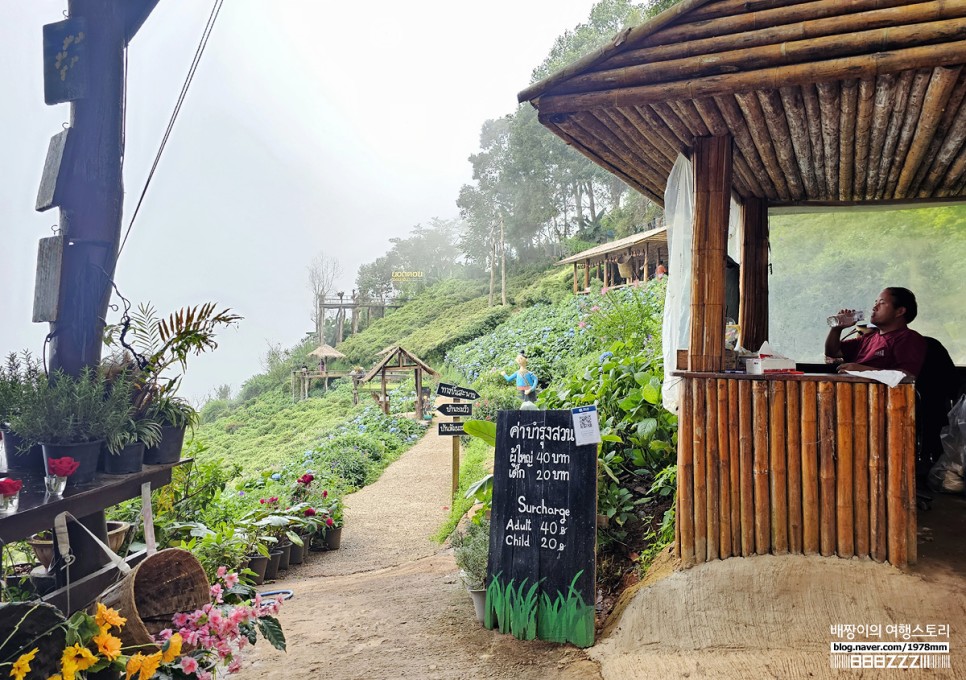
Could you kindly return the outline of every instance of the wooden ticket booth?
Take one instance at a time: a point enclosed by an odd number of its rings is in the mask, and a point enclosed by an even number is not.
[[[775,206],[909,205],[925,201],[962,200],[966,190],[966,1],[684,0],[645,24],[623,30],[613,41],[519,94],[538,110],[540,121],[569,145],[660,204],[677,154],[691,158],[694,188],[689,361],[683,379],[678,456],[678,553],[686,565],[738,555],[792,553],[869,557],[901,567],[916,561],[914,386],[908,382],[892,388],[860,378],[833,375],[745,376],[724,373],[724,279],[729,206],[733,196],[740,206],[742,230],[740,302],[741,345],[755,349],[768,337],[768,209]]]

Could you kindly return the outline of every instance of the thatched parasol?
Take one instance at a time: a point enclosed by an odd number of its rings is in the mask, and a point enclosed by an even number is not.
[[[326,344],[323,344],[310,352],[308,356],[313,356],[322,359],[338,359],[345,358],[345,356],[334,348]]]

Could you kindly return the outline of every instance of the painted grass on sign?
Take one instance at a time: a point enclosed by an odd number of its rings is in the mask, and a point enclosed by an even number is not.
[[[590,647],[594,640],[594,607],[586,603],[574,586],[584,571],[576,573],[565,595],[558,591],[555,598],[538,591],[543,579],[534,583],[527,589],[527,579],[516,585],[512,579],[509,584],[504,584],[499,572],[491,581],[487,589],[484,625],[489,629],[497,628],[501,633],[509,633],[522,640],[539,639],[563,643],[570,642],[579,647]]]

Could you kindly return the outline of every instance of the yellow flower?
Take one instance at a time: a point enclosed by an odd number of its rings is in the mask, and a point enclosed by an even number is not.
[[[143,661],[145,657],[140,651],[130,657],[127,664],[125,680],[129,680],[141,669]]]
[[[163,651],[162,658],[162,663],[169,663],[175,660],[180,655],[182,646],[182,638],[179,633],[174,633],[169,640],[167,644],[167,648]]]
[[[10,677],[16,680],[22,680],[30,670],[30,663],[38,652],[38,648],[35,648],[29,652],[23,654],[15,661],[9,674]]]
[[[113,661],[120,655],[121,649],[121,640],[107,632],[107,629],[102,628],[100,633],[91,639],[97,646],[99,653],[105,656],[108,660]]]
[[[116,610],[107,607],[98,601],[95,618],[95,622],[102,630],[106,630],[113,626],[122,627],[126,622],[126,618],[122,617]]]
[[[150,680],[157,670],[162,660],[162,652],[159,651],[144,658],[141,663],[139,680]]]
[[[62,675],[60,674],[56,674],[51,676],[46,680],[63,680]]]
[[[63,680],[74,680],[76,673],[82,671],[86,670],[97,663],[97,658],[87,649],[79,644],[75,644],[65,648],[61,659]]]

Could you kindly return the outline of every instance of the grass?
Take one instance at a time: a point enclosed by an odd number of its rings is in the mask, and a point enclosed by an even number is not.
[[[501,633],[509,633],[522,640],[539,639],[561,643],[570,642],[579,647],[590,647],[594,641],[594,607],[585,603],[575,586],[583,571],[576,574],[571,582],[566,595],[558,591],[554,599],[539,590],[543,579],[527,587],[527,579],[516,585],[513,579],[505,586],[499,573],[495,575],[487,589],[484,625],[489,629],[497,628]]]
[[[454,531],[461,518],[468,512],[474,503],[474,500],[465,498],[466,491],[474,483],[491,471],[493,458],[493,448],[474,438],[466,445],[460,468],[459,488],[451,506],[449,516],[433,537],[434,542],[441,543]]]

